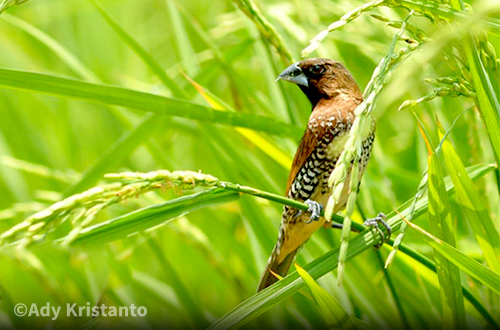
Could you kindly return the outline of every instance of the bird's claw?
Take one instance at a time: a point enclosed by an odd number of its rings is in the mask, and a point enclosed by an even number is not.
[[[364,222],[364,226],[372,228],[376,230],[380,235],[383,241],[379,244],[375,245],[376,248],[378,248],[384,243],[389,240],[390,236],[391,236],[392,230],[389,224],[386,222],[387,218],[385,214],[383,213],[379,213],[376,218],[368,219]],[[387,239],[383,231],[380,229],[379,224],[383,224],[381,225],[386,229],[387,233]]]
[[[305,221],[303,222],[307,224],[310,223],[313,221],[318,221],[320,217],[321,212],[323,208],[322,205],[315,201],[309,199],[304,202],[308,205],[308,212],[310,212],[310,216],[309,221]]]

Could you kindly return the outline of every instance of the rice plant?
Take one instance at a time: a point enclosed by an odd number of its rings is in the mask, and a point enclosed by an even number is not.
[[[500,329],[500,171],[500,111],[499,80],[500,22],[498,2],[491,0],[469,2],[402,0],[346,1],[180,1],[81,0],[77,1],[0,1],[0,153],[0,328],[91,328],[121,326],[136,328],[350,328],[449,328]],[[350,194],[346,212],[332,215],[335,193],[322,214],[329,220],[345,224],[343,230],[319,229],[300,251],[290,274],[260,293],[254,293],[277,236],[283,204],[307,211],[308,205],[283,197],[290,164],[310,114],[310,104],[295,86],[274,82],[279,73],[290,64],[306,57],[328,57],[344,63],[365,93],[345,148],[329,181],[332,191],[342,191],[345,170],[357,157],[373,114],[377,121],[375,147],[358,193]],[[384,211],[393,230],[392,238],[379,248],[380,232],[362,226],[362,222]]]

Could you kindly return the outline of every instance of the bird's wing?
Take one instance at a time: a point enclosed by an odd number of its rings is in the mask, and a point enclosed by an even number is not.
[[[305,133],[301,140],[296,153],[294,157],[289,176],[286,190],[287,195],[297,175],[300,170],[305,164],[307,160],[313,151],[316,147],[317,142],[318,138],[316,134],[308,128]]]

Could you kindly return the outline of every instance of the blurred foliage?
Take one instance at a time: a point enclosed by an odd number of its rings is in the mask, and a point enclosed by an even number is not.
[[[467,321],[459,327],[500,329],[499,262],[500,206],[497,162],[500,154],[499,65],[500,23],[498,4],[495,0],[421,2],[416,0],[363,1],[237,0],[233,1],[151,1],[109,0],[105,2],[48,0],[17,1],[3,0],[0,5],[0,236],[29,218],[47,214],[46,208],[95,186],[114,186],[104,175],[109,172],[170,170],[201,172],[266,193],[266,199],[200,188],[132,191],[126,202],[108,203],[111,195],[71,206],[72,216],[62,216],[39,232],[30,247],[4,240],[0,248],[0,328],[125,326],[133,328],[225,328],[234,324],[248,328],[329,328],[339,315],[348,315],[356,328],[435,328],[453,318]],[[391,255],[392,264],[383,268],[392,247],[370,248],[376,240],[372,232],[351,233],[343,286],[337,286],[336,266],[341,231],[319,230],[299,253],[296,262],[304,267],[300,277],[295,273],[255,296],[255,288],[276,239],[283,201],[269,196],[283,194],[291,161],[310,112],[310,103],[295,86],[274,81],[292,59],[299,60],[304,49],[316,57],[328,57],[344,62],[364,91],[373,76],[380,78],[372,109],[377,119],[377,133],[371,161],[364,176],[352,219],[357,223],[384,211],[397,229],[402,225],[405,235],[394,234],[400,253]],[[145,306],[149,312],[145,318],[71,318],[17,317],[13,309],[17,303],[62,306],[69,303],[116,306]],[[81,237],[91,228],[103,228],[113,242],[95,241],[79,245],[60,244],[69,233]],[[403,26],[387,69],[380,77],[372,73],[389,51],[394,36]],[[94,209],[90,217],[74,219],[79,207],[86,210],[103,203],[110,207]],[[427,165],[432,158],[429,192],[432,215],[427,214]],[[336,301],[344,310],[329,314],[324,301]],[[450,308],[449,298],[462,285],[464,299],[457,293]],[[409,228],[394,209],[416,224]],[[439,230],[453,227],[454,239]],[[129,225],[127,231],[109,219]],[[409,8],[415,11],[404,27]],[[452,279],[436,274],[436,267]]]

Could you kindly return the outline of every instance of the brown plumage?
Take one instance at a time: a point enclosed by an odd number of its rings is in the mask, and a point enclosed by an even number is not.
[[[290,172],[286,190],[286,195],[290,198],[301,201],[313,201],[325,206],[331,193],[328,184],[328,179],[346,143],[349,131],[355,118],[354,110],[363,100],[361,92],[355,81],[347,69],[340,63],[329,59],[313,58],[296,63],[287,68],[278,78],[292,82],[298,85],[311,102],[313,107],[306,130],[294,158]],[[286,275],[299,247],[305,243],[318,228],[329,225],[323,217],[314,221],[310,219],[311,215],[288,206],[284,206],[278,240],[268,262],[266,270],[259,284],[258,292],[277,281],[271,271],[282,276]],[[363,144],[363,154],[360,160],[360,177],[368,161],[374,136],[375,125],[373,131]],[[341,200],[337,204],[334,212],[338,212],[345,207],[349,184],[345,184]],[[350,173],[346,179],[350,180]]]

